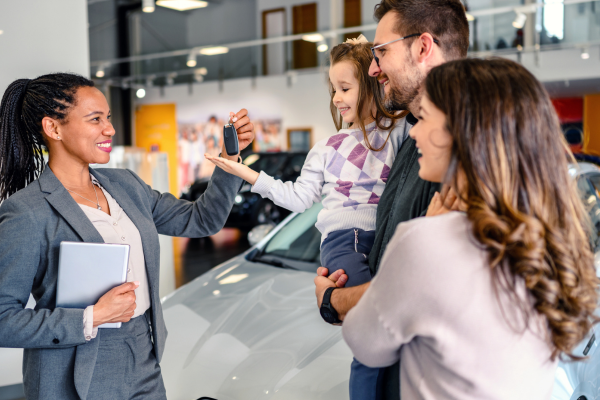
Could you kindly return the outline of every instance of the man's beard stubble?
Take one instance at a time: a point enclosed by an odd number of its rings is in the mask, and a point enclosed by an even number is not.
[[[389,111],[396,111],[407,110],[411,111],[411,105],[415,105],[416,101],[420,101],[420,88],[425,78],[421,73],[414,63],[412,59],[407,57],[405,65],[404,71],[398,71],[398,75],[389,83],[390,87],[389,93],[385,96],[384,105]]]

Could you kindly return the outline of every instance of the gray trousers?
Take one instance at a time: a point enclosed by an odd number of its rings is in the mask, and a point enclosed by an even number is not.
[[[99,329],[97,338],[92,340],[99,340],[98,354],[88,395],[86,400],[166,400],[166,394],[159,364],[157,363],[150,334],[150,329],[145,315],[141,315],[127,323],[123,323],[121,328],[115,329]],[[41,371],[43,381],[48,383],[53,381],[53,385],[45,385],[44,393],[40,393],[40,398],[49,399],[80,400],[74,385],[75,348],[71,349],[62,349],[56,351],[70,351],[74,354],[69,362],[49,371]],[[27,399],[28,385],[25,381],[25,391]]]

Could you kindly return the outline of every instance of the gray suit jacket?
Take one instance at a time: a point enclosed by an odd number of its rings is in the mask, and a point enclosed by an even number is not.
[[[98,350],[99,338],[86,342],[83,332],[83,309],[55,308],[59,250],[60,241],[104,242],[100,234],[47,165],[40,178],[4,201],[0,207],[0,347],[25,348],[23,370],[27,399],[59,398],[61,391],[74,386],[80,398],[85,399],[89,388]],[[139,230],[142,241],[152,306],[150,318],[156,358],[160,361],[164,348],[167,332],[164,322],[159,295],[159,247],[158,234],[188,237],[204,237],[218,232],[224,225],[242,180],[216,168],[206,193],[195,202],[181,201],[170,194],[154,191],[131,171],[120,169],[90,169],[92,173],[123,209]],[[31,291],[37,303],[34,310],[24,308]]]

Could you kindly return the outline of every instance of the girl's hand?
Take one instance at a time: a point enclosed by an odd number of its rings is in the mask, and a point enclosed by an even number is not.
[[[245,165],[243,164],[220,157],[215,157],[205,153],[205,158],[226,172],[239,177],[243,179],[252,185],[254,185],[259,176],[259,173],[254,171]]]

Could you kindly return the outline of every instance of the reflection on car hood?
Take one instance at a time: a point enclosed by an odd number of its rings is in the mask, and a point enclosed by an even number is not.
[[[161,365],[168,398],[172,400],[190,400],[205,396],[220,400],[237,399],[323,399],[332,400],[348,398],[348,382],[352,353],[343,340],[340,327],[331,326],[322,321],[317,309],[313,284],[314,274],[277,268],[247,261],[240,256],[212,270],[186,285],[167,298],[162,305],[169,335]]]

